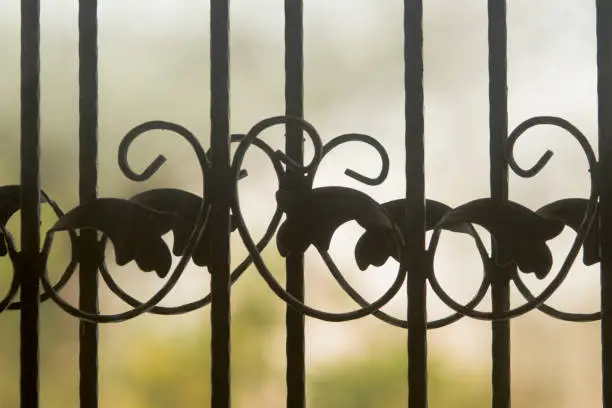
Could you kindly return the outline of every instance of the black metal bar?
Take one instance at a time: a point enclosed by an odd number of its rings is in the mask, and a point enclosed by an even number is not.
[[[20,384],[21,404],[22,408],[37,408],[39,404],[39,290],[40,210],[40,175],[39,171],[40,131],[40,0],[22,0],[21,5],[21,179],[21,262],[18,269],[21,282],[21,298],[22,302],[20,336],[21,380]]]
[[[488,0],[489,82],[490,110],[489,114],[490,132],[490,181],[491,197],[496,200],[503,201],[508,201],[508,168],[505,156],[508,131],[507,88],[507,33],[506,0]],[[497,321],[492,323],[492,408],[510,408],[510,321]],[[496,268],[489,272],[493,275],[492,284],[492,309],[494,313],[506,312],[510,308],[509,297],[509,275],[506,268]],[[494,258],[497,250],[494,241],[491,246]]]
[[[211,241],[212,258],[210,263],[212,300],[211,304],[212,350],[211,362],[212,378],[212,408],[229,408],[231,403],[230,398],[230,205],[232,197],[230,165],[230,138],[229,117],[230,113],[229,96],[229,0],[211,0],[211,36],[210,41],[211,57],[211,170],[207,184],[207,195],[211,201],[211,209],[210,228],[215,239]]]
[[[408,407],[413,408],[427,408],[427,337],[426,324],[427,320],[426,305],[425,214],[424,133],[423,53],[423,9],[422,0],[404,0],[404,48],[405,70],[405,100],[406,196],[406,223],[401,229],[407,243],[406,250],[406,265],[408,273],[408,342],[407,346],[408,356]]]
[[[285,0],[285,92],[286,114],[292,116],[303,117],[303,0]],[[304,408],[306,399],[305,390],[305,334],[304,329],[305,319],[303,315],[287,305],[286,314],[286,349],[287,367],[286,371],[287,393],[287,407],[296,408]],[[287,273],[286,284],[287,291],[302,302],[305,296],[304,277],[304,256],[300,253],[290,253],[286,260],[286,269]],[[286,124],[286,154],[297,163],[303,163],[303,131],[296,123],[291,122]],[[299,173],[287,168],[289,188],[300,188],[303,178]]]
[[[602,320],[601,324],[602,346],[602,376],[603,408],[612,408],[612,252],[609,248],[612,248],[612,2],[605,0],[597,0],[597,15],[596,19],[597,29],[598,100],[599,144],[600,169],[598,183],[600,195],[600,226],[601,284],[601,300]]]
[[[98,93],[97,72],[98,66],[97,45],[97,0],[80,0],[79,5],[79,90],[80,94],[79,105],[79,194],[81,204],[97,199],[97,181],[98,143],[97,139],[98,121]],[[80,383],[80,406],[84,408],[98,408],[98,329],[97,324],[81,321],[79,327],[80,352],[79,357]],[[93,230],[82,230],[79,237],[79,306],[82,310],[92,313],[98,313],[98,253],[90,248],[97,248],[97,233]]]

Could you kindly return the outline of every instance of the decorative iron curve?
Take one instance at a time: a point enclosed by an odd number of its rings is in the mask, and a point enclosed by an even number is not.
[[[406,246],[400,228],[406,216],[403,198],[380,204],[358,190],[343,187],[312,187],[320,164],[331,150],[352,142],[364,143],[372,147],[380,157],[381,169],[376,177],[368,177],[352,169],[345,169],[345,175],[367,185],[374,186],[383,183],[389,172],[389,156],[380,142],[370,136],[356,133],[341,135],[324,144],[315,128],[305,120],[289,116],[276,116],[258,122],[245,134],[234,134],[231,141],[238,144],[232,163],[232,230],[237,230],[249,254],[231,274],[232,285],[252,264],[277,296],[301,314],[327,321],[348,321],[371,314],[390,325],[406,328],[408,323],[381,310],[402,288],[406,275]],[[509,165],[519,177],[533,177],[543,169],[553,155],[548,149],[530,169],[523,168],[515,161],[514,144],[527,130],[540,125],[552,125],[566,130],[580,145],[588,161],[591,185],[588,199],[573,198],[560,200],[533,211],[514,202],[500,203],[488,198],[475,200],[454,209],[432,199],[426,202],[426,229],[433,231],[427,249],[428,266],[427,279],[434,292],[453,312],[448,316],[427,322],[427,329],[443,328],[465,316],[482,320],[507,320],[538,309],[554,318],[570,321],[592,321],[601,319],[601,312],[585,313],[562,312],[546,304],[568,275],[581,247],[584,252],[583,261],[587,266],[599,262],[599,235],[593,222],[597,215],[597,158],[586,137],[572,123],[558,117],[542,116],[525,120],[509,135],[506,158]],[[160,154],[140,173],[129,165],[128,152],[133,142],[148,131],[164,129],[180,136],[190,144],[197,158],[203,177],[203,197],[177,189],[168,188],[145,191],[129,199],[103,198],[78,206],[66,213],[43,191],[41,201],[51,206],[59,220],[47,233],[39,260],[45,264],[52,248],[54,233],[68,231],[72,247],[72,258],[57,283],[51,284],[46,268],[41,268],[42,302],[51,299],[69,314],[86,321],[104,323],[125,321],[147,312],[168,315],[187,313],[210,304],[211,294],[182,305],[170,307],[158,305],[175,286],[190,260],[199,266],[207,266],[209,255],[208,242],[212,238],[206,227],[211,207],[205,197],[207,174],[210,170],[208,155],[195,136],[182,126],[170,122],[150,121],[135,127],[122,140],[118,154],[118,164],[125,176],[134,181],[147,181],[167,160]],[[304,253],[311,245],[315,247],[337,283],[360,308],[348,312],[334,313],[307,306],[285,290],[270,271],[260,254],[275,237],[280,255],[285,257],[293,252]],[[434,259],[443,230],[472,236],[483,263],[483,279],[473,298],[464,305],[458,303],[442,287],[435,274]],[[71,305],[59,293],[75,272],[82,243],[77,230],[92,229],[102,232],[103,238],[87,251],[98,255],[100,274],[111,291],[132,309],[115,314],[89,313]],[[242,214],[237,185],[248,174],[242,167],[247,152],[254,146],[261,150],[273,165],[279,186],[275,211],[259,242],[255,243]],[[398,263],[398,272],[392,285],[374,302],[369,302],[350,285],[328,252],[331,240],[338,227],[348,221],[355,221],[365,230],[355,247],[355,259],[360,269],[382,265],[392,256]],[[9,289],[0,303],[0,311],[21,309],[21,302],[14,299],[19,289],[20,254],[6,224],[19,207],[19,186],[0,187],[0,256],[7,255],[13,264],[13,276]],[[134,259],[142,271],[155,271],[159,278],[169,278],[149,300],[141,302],[122,289],[112,277],[104,256],[105,247],[109,240],[114,244],[117,265],[124,265]],[[273,148],[260,137],[267,129],[289,123],[297,124],[308,136],[315,152],[307,165],[297,164],[283,152]],[[526,302],[501,314],[476,310],[491,286],[495,266],[512,266],[512,280]],[[575,230],[576,237],[558,273],[539,295],[533,295],[518,273],[534,273],[540,280],[548,275],[552,266],[552,257],[546,242],[559,234],[566,225]],[[495,260],[490,256],[473,224],[481,225],[489,232],[499,249]],[[171,254],[161,236],[171,230],[174,234],[173,254],[181,257],[174,270],[170,271]],[[296,190],[289,182],[287,169],[300,172],[305,182]]]

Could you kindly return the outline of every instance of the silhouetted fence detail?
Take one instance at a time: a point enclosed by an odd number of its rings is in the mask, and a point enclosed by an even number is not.
[[[125,176],[134,181],[148,181],[166,161],[161,154],[143,170],[133,169],[127,157],[133,141],[153,130],[164,130],[192,146],[204,180],[200,195],[169,188],[144,191],[128,199],[97,197],[97,0],[79,1],[79,115],[79,206],[65,212],[41,189],[39,169],[40,0],[21,0],[21,185],[0,187],[0,256],[9,256],[13,266],[13,282],[0,304],[0,311],[19,311],[21,318],[21,407],[39,407],[39,305],[49,299],[80,320],[80,407],[98,407],[98,324],[129,320],[145,313],[174,315],[210,306],[212,335],[212,408],[230,407],[230,315],[231,285],[253,264],[272,292],[286,303],[287,408],[305,408],[305,317],[340,323],[372,315],[407,332],[408,373],[406,385],[409,408],[427,407],[427,330],[447,326],[464,317],[492,321],[492,408],[510,408],[510,320],[538,309],[554,318],[578,322],[602,320],[603,407],[612,408],[612,250],[612,213],[612,1],[597,0],[599,131],[599,160],[583,133],[563,118],[545,116],[528,118],[509,133],[507,114],[506,0],[489,0],[490,197],[479,198],[454,208],[427,197],[424,155],[422,0],[404,0],[405,168],[405,196],[381,204],[356,189],[334,186],[313,188],[317,168],[331,150],[343,144],[366,143],[379,154],[383,166],[374,177],[347,168],[345,175],[372,187],[385,181],[389,171],[389,156],[378,139],[358,133],[342,135],[324,143],[313,125],[303,118],[303,0],[285,0],[285,115],[261,120],[245,133],[231,133],[229,108],[230,94],[229,0],[210,0],[211,128],[210,151],[206,151],[192,132],[178,124],[155,120],[135,127],[124,137],[118,151],[118,163]],[[530,168],[522,168],[514,159],[514,143],[531,128],[544,125],[560,127],[579,144],[589,165],[591,184],[589,197],[563,199],[533,210],[511,200],[508,188],[508,169],[521,177],[536,177],[553,155],[549,150]],[[439,284],[433,265],[438,242],[449,232],[471,235],[484,267],[483,280],[475,296],[466,304],[457,303]],[[265,153],[278,176],[277,208],[263,237],[256,243],[243,218],[237,185],[247,175],[242,163],[251,148]],[[368,302],[350,285],[328,252],[334,231],[347,221],[355,221],[365,230],[354,248],[358,268],[383,265],[391,257],[399,263],[396,277],[391,286],[375,302]],[[582,249],[585,265],[601,263],[601,311],[585,314],[561,312],[546,303],[565,280]],[[336,314],[305,304],[304,253],[311,246],[317,250],[333,277],[357,306],[351,311]],[[134,260],[140,269],[169,279],[146,303],[136,300],[115,282],[107,269],[104,248],[111,243],[119,266]],[[211,271],[211,291],[199,300],[171,308],[158,303],[174,288],[189,262]],[[72,260],[56,284],[50,283],[45,264],[53,248],[54,234],[67,230],[72,244]],[[552,271],[553,259],[546,242],[560,234],[566,226],[576,231],[575,240],[558,271]],[[119,314],[102,314],[98,307],[99,277],[115,295],[132,307]],[[263,249],[275,243],[286,262],[286,287],[278,282],[262,258]],[[438,320],[427,320],[426,285],[454,312]],[[235,270],[230,269],[230,234],[239,234],[250,255]],[[379,310],[403,289],[408,296],[406,321]],[[78,268],[80,293],[77,307],[63,299],[60,291]],[[275,150],[266,141],[265,130],[281,126],[286,129],[285,151]],[[535,296],[521,279],[528,272],[541,279],[554,273],[554,277],[541,293]],[[41,238],[40,203],[51,205],[59,220]],[[20,209],[21,241],[19,250],[5,223]],[[513,284],[526,300],[513,308],[508,296]],[[473,225],[479,225],[489,233],[492,244],[490,252]],[[489,289],[493,297],[490,311],[477,310]],[[171,251],[161,237],[171,230],[175,240]],[[305,161],[304,143],[310,144],[314,158]],[[172,254],[181,258],[172,269]],[[231,156],[231,142],[238,146]]]

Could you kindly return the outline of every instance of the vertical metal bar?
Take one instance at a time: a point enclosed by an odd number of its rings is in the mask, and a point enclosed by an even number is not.
[[[211,364],[212,374],[212,408],[229,408],[231,403],[230,398],[230,207],[233,191],[230,171],[229,86],[229,0],[211,0],[211,56],[211,170],[207,187],[207,194],[211,202],[210,228],[215,239],[211,243],[212,260],[210,264],[212,300],[211,306],[212,348]]]
[[[97,199],[98,121],[98,94],[97,71],[98,67],[97,48],[97,0],[79,0],[79,7],[79,121],[79,194],[81,204]],[[80,352],[79,357],[80,383],[80,406],[84,408],[98,408],[98,329],[97,324],[81,321],[79,327]],[[98,254],[90,248],[97,248],[97,233],[92,230],[82,230],[79,237],[79,306],[82,310],[92,313],[98,313]]]
[[[490,111],[489,115],[490,129],[490,181],[491,197],[495,200],[508,201],[508,168],[505,156],[508,129],[507,90],[507,33],[506,0],[488,0],[489,82]],[[510,321],[497,321],[492,323],[492,408],[510,408]],[[492,286],[492,312],[503,312],[509,309],[509,275],[505,268],[496,268],[492,273],[493,277]],[[495,243],[491,243],[494,258],[497,250]]]
[[[285,92],[286,114],[303,118],[303,0],[285,0]],[[287,391],[287,407],[296,408],[305,408],[305,349],[304,316],[290,307],[286,308],[286,329],[287,333],[286,344],[287,369],[286,373]],[[286,260],[287,279],[286,284],[287,291],[303,302],[305,293],[304,280],[304,255],[299,253],[290,253]],[[303,134],[301,128],[294,123],[287,123],[286,128],[286,151],[288,156],[299,163],[303,163]],[[302,181],[300,174],[288,168],[290,188],[299,188]]]
[[[599,182],[600,202],[600,217],[601,291],[601,298],[602,320],[601,324],[602,346],[602,376],[603,408],[612,408],[612,252],[609,248],[612,248],[612,2],[608,0],[597,0],[597,41],[598,91],[599,150],[600,164]]]
[[[20,336],[21,379],[20,383],[21,403],[22,408],[38,408],[39,401],[39,287],[40,213],[40,179],[39,175],[40,123],[40,7],[39,0],[22,0],[21,5],[21,159],[21,242],[22,250],[19,271],[21,283],[21,298],[22,302]]]
[[[408,340],[407,349],[409,358],[408,363],[408,407],[413,408],[426,408],[428,404],[427,399],[427,336],[426,325],[427,317],[426,308],[425,209],[424,137],[423,51],[423,9],[422,0],[404,0],[404,48],[405,70],[405,96],[406,200],[407,221],[402,230],[406,241],[408,281]]]

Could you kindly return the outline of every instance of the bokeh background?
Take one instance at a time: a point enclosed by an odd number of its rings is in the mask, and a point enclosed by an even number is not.
[[[117,147],[128,130],[144,121],[158,119],[177,122],[193,131],[206,146],[209,139],[209,2],[190,0],[99,0],[100,168],[100,196],[121,198],[154,187],[174,187],[200,193],[201,179],[194,156],[186,144],[168,133],[154,133],[136,144],[130,158],[138,168],[162,152],[170,160],[151,181],[139,184],[125,179],[117,165]],[[339,148],[322,165],[315,185],[342,185],[360,189],[381,202],[404,196],[402,6],[400,0],[305,0],[305,115],[326,141],[342,133],[357,132],[373,135],[385,145],[391,157],[391,174],[383,186],[366,187],[343,175],[347,166],[369,175],[379,172],[379,158],[364,145]],[[488,101],[486,1],[480,0],[426,0],[424,17],[427,196],[453,206],[488,195]],[[511,0],[508,5],[509,31],[509,128],[534,115],[559,115],[573,122],[596,146],[597,126],[595,8],[594,0]],[[209,405],[210,338],[208,309],[177,317],[143,316],[128,322],[100,327],[100,395],[102,407],[131,408],[203,407]],[[307,382],[309,406],[320,408],[406,406],[406,333],[370,317],[342,325],[307,320]],[[599,323],[563,323],[534,312],[512,321],[512,397],[514,408],[565,407],[598,407],[601,403]],[[78,204],[78,118],[77,1],[42,0],[42,123],[42,187],[66,210]],[[232,133],[245,132],[258,120],[284,112],[283,41],[283,0],[231,0]],[[284,407],[284,307],[252,269],[234,286],[232,332],[233,407]],[[490,403],[490,324],[465,319],[455,324],[429,333],[430,406],[434,408],[487,407]],[[587,163],[575,141],[557,129],[532,129],[517,146],[517,158],[527,167],[550,147],[556,156],[536,179],[510,178],[510,198],[534,209],[560,198],[588,197]],[[78,324],[51,303],[43,304],[41,317],[42,407],[78,407]],[[19,1],[2,0],[0,10],[0,186],[19,183]],[[469,299],[482,279],[482,266],[470,239],[446,233],[436,258],[436,270],[445,288],[460,302]],[[261,235],[274,210],[275,176],[262,155],[251,153],[246,164],[251,175],[239,185],[245,214],[254,235]],[[361,229],[350,222],[339,230],[330,250],[349,280],[367,299],[375,299],[391,283],[396,265],[391,261],[381,268],[358,272],[352,252]],[[0,318],[0,407],[18,407],[18,313],[6,312]],[[551,304],[568,311],[596,311],[599,305],[598,266],[587,268],[578,262]],[[354,306],[336,285],[315,252],[307,254],[307,303],[331,310],[346,310]],[[129,265],[112,271],[121,285],[144,301],[164,282]],[[178,304],[209,292],[207,271],[191,268],[164,304]],[[57,279],[68,260],[69,244],[65,236],[53,252],[49,272]],[[553,271],[557,270],[575,235],[567,230],[550,244],[556,259]],[[273,241],[264,254],[279,280],[284,280],[283,264]],[[104,291],[100,302],[104,312],[125,310],[126,306]],[[406,298],[402,293],[385,310],[405,318]],[[434,319],[450,312],[431,294],[429,312]],[[238,237],[234,237],[232,262],[236,266],[246,255]],[[6,285],[11,275],[9,262],[0,259],[0,280]],[[282,147],[282,129],[264,136],[272,143]],[[78,288],[72,283],[61,293],[74,302]],[[525,278],[536,293],[549,281]],[[43,208],[44,229],[55,221],[49,208]],[[9,224],[18,237],[18,219]],[[487,311],[490,301],[487,297],[480,308]],[[513,305],[523,302],[513,293]]]

